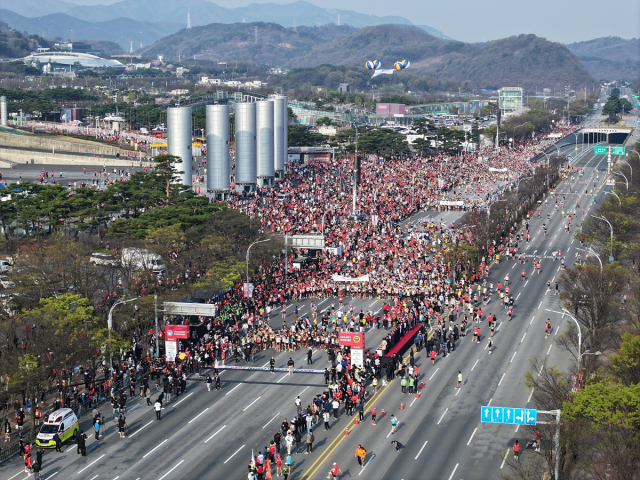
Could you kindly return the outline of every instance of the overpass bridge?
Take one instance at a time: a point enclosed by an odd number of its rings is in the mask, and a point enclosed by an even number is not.
[[[633,131],[635,127],[627,126],[589,126],[580,130],[586,141],[585,143],[593,143],[604,142],[614,144],[623,144]]]

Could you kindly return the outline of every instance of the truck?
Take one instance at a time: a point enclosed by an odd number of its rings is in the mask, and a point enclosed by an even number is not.
[[[141,248],[123,248],[121,255],[121,260],[123,268],[129,268],[135,270],[146,270],[158,274],[162,274],[166,268],[160,255],[153,252],[147,249]]]

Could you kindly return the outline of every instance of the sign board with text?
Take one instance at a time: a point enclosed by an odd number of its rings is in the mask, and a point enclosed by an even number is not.
[[[625,153],[625,147],[623,146],[613,146],[612,149],[612,154],[615,155],[624,155]]]
[[[167,341],[170,341],[182,339],[188,339],[190,336],[190,329],[189,325],[167,325],[165,328],[165,337]]]
[[[595,146],[594,149],[594,154],[599,155],[603,155],[607,154],[607,147],[605,146]]]
[[[167,341],[169,340],[165,341],[165,349],[166,357],[167,361],[172,362],[174,362],[176,357],[178,353],[178,342],[176,341]]]
[[[536,425],[537,419],[537,410],[535,409],[503,407],[483,406],[481,408],[481,422],[490,423],[524,425]]]
[[[359,349],[364,349],[364,333],[356,332],[339,332],[338,337],[340,347],[341,346],[346,346]]]

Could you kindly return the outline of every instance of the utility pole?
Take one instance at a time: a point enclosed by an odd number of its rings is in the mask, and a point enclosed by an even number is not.
[[[154,354],[157,359],[159,356],[159,334],[158,319],[157,298],[157,294],[154,294],[154,303],[155,325],[155,349]]]
[[[356,211],[357,184],[358,179],[357,178],[358,151],[358,130],[356,124],[356,142],[355,146],[354,169],[353,179],[354,177],[353,187],[352,213],[355,217]]]

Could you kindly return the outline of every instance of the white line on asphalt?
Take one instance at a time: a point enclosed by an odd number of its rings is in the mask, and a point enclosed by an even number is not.
[[[60,472],[56,472],[54,473],[45,479],[46,480],[48,480],[52,478]],[[139,480],[141,479],[137,479],[135,480]]]
[[[479,361],[479,359],[477,359],[470,371],[473,371],[475,367]]]
[[[415,397],[414,399],[409,406],[411,407],[415,402],[418,398],[419,397]]]
[[[310,387],[308,386],[298,395],[300,396]]]
[[[430,380],[432,379],[439,369],[439,367],[436,368],[436,369],[429,379]]]
[[[530,402],[534,391],[534,388],[532,388],[528,399],[527,402],[528,403]]]
[[[499,387],[500,385],[501,384],[506,373],[503,373],[500,380],[498,384]]]
[[[458,463],[457,463],[453,470],[451,475],[450,476],[448,480],[452,480],[453,477],[459,465]]]
[[[526,280],[525,285],[524,283],[524,287],[526,287],[529,281],[530,280]]]
[[[168,439],[166,439],[163,441],[155,447],[142,457],[143,458],[147,457],[149,455],[158,448],[162,445],[168,441]]]
[[[377,455],[373,454],[370,458],[361,469],[358,475],[361,475],[369,464],[373,459]]]
[[[554,335],[557,336],[558,332],[559,332],[559,328],[556,328],[555,331]]]
[[[13,476],[8,479],[9,480],[11,480],[16,477],[24,473],[22,470],[21,472],[20,472]]]
[[[526,335],[526,331],[523,335],[523,336],[520,343],[522,343]]]
[[[187,423],[189,424],[196,420],[198,418],[205,413],[208,409],[208,407],[207,407],[199,414]]]
[[[516,298],[517,301],[522,292],[521,292],[519,293],[518,294]]]
[[[541,308],[543,301],[541,301],[538,308],[539,310]]]
[[[488,403],[487,406],[490,406],[492,402],[493,399],[491,398]]]
[[[571,247],[568,247],[566,253],[568,253]]]
[[[555,280],[555,274],[551,280],[552,284]]]
[[[253,402],[243,409],[243,412],[250,408],[250,407],[258,401],[261,397],[262,396],[258,396]]]
[[[269,366],[269,361],[267,362],[264,364],[263,364],[261,368],[263,368],[267,366],[268,364]]]
[[[530,322],[530,326],[532,324],[535,319],[535,316],[533,316]]]
[[[501,469],[503,468],[507,458],[510,451],[510,449],[507,449],[506,453],[505,453],[503,461],[500,468]]]
[[[131,408],[127,410],[126,409],[126,414],[128,414],[140,407],[140,404],[138,404],[136,405]]]
[[[213,434],[208,438],[206,439],[204,443],[206,443],[216,436],[216,435],[226,427],[226,425],[224,425],[220,428]]]
[[[544,367],[545,366],[541,366],[541,367],[538,373],[538,376],[541,376],[542,371]]]
[[[288,376],[290,375],[288,373],[286,374],[277,381],[276,383],[280,383],[283,380]]]
[[[179,462],[164,475],[162,477],[161,476],[159,480],[163,480],[166,477],[173,471],[178,467],[185,461],[183,460],[182,460]]]
[[[225,464],[235,456],[241,449],[245,447],[245,445],[242,445],[239,449],[234,452],[227,460],[225,460],[224,464]]]
[[[516,350],[513,354],[511,359],[510,362],[511,363],[513,362],[513,358],[514,359],[517,352]]]
[[[428,442],[428,439],[423,445],[419,451],[415,458],[417,460],[419,456],[422,452],[426,446]]]
[[[97,462],[105,456],[105,454],[102,455],[92,462],[76,473],[79,474],[81,473],[91,466]]]
[[[515,432],[517,433],[519,429],[519,426],[521,425],[517,425]]]
[[[120,476],[116,476],[113,480],[117,480],[119,477]]]
[[[553,344],[552,343],[549,347],[547,354],[548,355],[549,355],[551,348]]]
[[[503,322],[499,322],[496,327],[496,331],[498,331],[500,327]]]
[[[95,480],[99,475],[96,475],[89,480]]]
[[[273,418],[268,421],[270,422],[268,422],[262,427],[263,429],[271,423],[280,413],[279,411]]]
[[[130,435],[129,434],[129,438],[133,437],[135,435],[143,429],[152,423],[153,423],[153,420],[143,426],[138,429]]]
[[[576,239],[572,239],[571,244],[573,244],[575,240]]]
[[[475,434],[477,430],[477,427],[476,427],[473,432],[467,443],[467,446],[469,446],[471,442],[473,437]]]
[[[448,406],[445,410],[437,423],[439,425],[446,414],[448,410]]]
[[[546,249],[543,255],[546,255],[547,251]]]
[[[194,393],[192,392],[185,397],[184,397],[178,402],[172,405],[173,409],[174,408],[188,398]]]
[[[557,236],[557,232],[555,236],[554,237],[554,241]]]
[[[514,269],[516,265],[515,263],[512,267],[512,269]]]
[[[224,395],[226,396],[233,392],[234,390],[242,385],[242,383],[240,383],[237,385]]]

